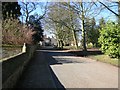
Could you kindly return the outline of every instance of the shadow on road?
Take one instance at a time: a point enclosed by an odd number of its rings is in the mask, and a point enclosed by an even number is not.
[[[98,49],[87,49],[87,51],[85,55],[84,52],[81,50],[75,50],[71,51],[73,50],[68,51],[68,52],[73,54],[77,56],[81,56],[82,57],[92,55],[99,55],[104,54]]]
[[[40,51],[36,51],[35,55],[34,56],[30,61],[25,68],[25,69],[21,77],[17,83],[14,89],[13,87],[13,90],[16,90],[20,88],[21,89],[27,88],[30,89],[28,88],[33,89],[49,89],[53,90],[56,89],[54,90],[60,89],[65,90],[64,86],[61,83],[58,79],[54,72],[53,71],[48,63],[46,56],[46,54],[44,52]]]
[[[87,49],[87,52],[84,52],[82,49],[78,49],[78,50],[69,50],[69,49],[64,49],[64,48],[63,49],[55,48],[51,46],[41,47],[38,50],[51,50],[51,51],[54,50],[55,51],[58,51],[54,53],[59,53],[59,51],[65,51],[65,50],[68,50],[67,52],[68,52],[67,54],[66,52],[62,52],[62,53],[65,53],[65,54],[62,54],[62,56],[69,56],[71,54],[72,56],[81,56],[81,57],[84,57],[84,56],[89,56],[89,55],[101,55],[101,54],[104,54],[101,52],[101,50],[99,50],[98,48],[91,48],[91,49]],[[55,55],[58,55],[53,53]],[[68,54],[68,53],[70,53]],[[61,52],[60,52],[61,53]]]
[[[41,50],[70,50],[65,48],[60,48],[51,46],[38,46],[38,48],[36,49]]]
[[[54,81],[55,85],[57,89],[56,90],[58,89],[63,90],[67,90],[65,88],[61,83],[57,77],[54,72],[51,68],[50,66],[49,66],[52,77]]]
[[[45,54],[49,65],[55,65],[62,64],[60,65],[64,64],[77,63],[90,63],[85,61],[86,60],[81,60],[80,58],[76,58],[75,55],[67,52],[57,51],[53,51],[45,50],[44,52]]]
[[[83,62],[87,63],[83,60],[84,61],[80,60],[79,62],[76,60],[70,58],[68,57],[75,56],[75,55],[70,52],[68,53],[69,52],[65,52],[54,50],[37,50],[34,56],[26,67],[26,68],[18,84],[17,83],[17,88],[21,88],[21,86],[24,88],[36,89],[34,88],[43,89],[41,88],[46,89],[57,90],[59,89],[66,90],[64,86],[61,82],[56,74],[55,74],[50,65],[61,64],[61,65],[65,63],[85,63]],[[89,90],[94,90],[95,89],[91,89]],[[53,84],[54,81],[54,86]],[[52,78],[52,82],[51,80]],[[17,90],[16,88],[15,90]],[[84,90],[83,88],[82,90]],[[88,90],[90,89],[86,89]],[[103,90],[102,88],[101,90]],[[62,57],[64,58],[61,58]]]

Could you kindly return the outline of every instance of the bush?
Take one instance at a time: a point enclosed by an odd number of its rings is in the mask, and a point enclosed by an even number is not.
[[[3,20],[2,27],[3,27],[2,30],[2,42],[3,44],[18,45],[23,45],[25,43],[30,44],[34,44],[35,42],[33,41],[35,41],[33,36],[35,36],[37,32],[37,31],[34,30],[27,26],[21,24],[19,20],[17,19],[9,18],[5,20]]]
[[[103,52],[111,57],[115,58],[119,58],[120,56],[119,50],[118,50],[120,47],[119,48],[120,44],[120,26],[119,25],[112,22],[107,22],[105,26],[101,28],[103,29],[100,30],[100,35],[99,40],[98,38],[100,45],[101,43],[101,49]]]
[[[88,43],[87,46],[87,48],[93,48],[93,44],[92,43]]]

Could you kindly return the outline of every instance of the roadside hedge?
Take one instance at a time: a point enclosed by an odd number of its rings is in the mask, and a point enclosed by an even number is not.
[[[119,52],[120,46],[120,25],[117,24],[113,22],[108,21],[106,24],[107,25],[103,25],[105,26],[101,28],[103,29],[100,30],[100,35],[99,40],[98,38],[100,45],[101,43],[101,48],[102,52],[103,52],[113,58],[119,58],[120,56],[120,50]]]

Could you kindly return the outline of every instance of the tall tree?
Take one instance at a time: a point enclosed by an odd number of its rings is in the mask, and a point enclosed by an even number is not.
[[[78,48],[78,44],[76,34],[76,30],[74,26],[75,23],[72,22],[71,24],[71,28],[73,33],[72,35],[73,35],[74,42],[76,49]],[[75,13],[71,10],[70,6],[70,2],[69,4],[69,9],[70,13],[69,18],[70,16],[70,21],[73,21],[74,17],[74,14],[72,14]],[[72,12],[72,13],[71,13],[71,12]]]
[[[101,29],[105,24],[105,19],[102,17],[99,21],[99,28]]]
[[[83,44],[82,42],[83,46],[83,51],[87,52],[85,51],[87,51],[86,44],[86,36],[85,23],[85,19],[89,17],[89,19],[91,15],[92,17],[98,15],[100,11],[100,8],[95,6],[96,5],[92,2],[86,2],[80,1],[82,2],[71,2],[70,6],[69,4],[65,4],[68,6],[78,15],[78,17],[81,22],[81,26],[82,34]]]
[[[46,11],[47,2],[44,6],[42,3],[43,2],[36,3],[38,2],[21,2],[20,5],[23,13],[22,14],[22,18],[26,18],[25,19],[26,24],[28,24],[29,18],[30,17],[32,12],[33,12],[39,7],[42,9],[40,10],[42,13],[42,15],[39,15],[39,19],[41,19],[45,16],[47,9]],[[37,11],[36,13],[38,14]],[[42,10],[43,10],[43,11],[42,12]]]
[[[83,51],[87,51],[86,44],[86,39],[85,34],[86,32],[84,28],[85,27],[84,24],[85,26],[84,20],[85,22],[85,16],[84,7],[82,2],[80,2],[81,10],[81,25],[82,29],[81,27],[82,31],[83,43]]]
[[[21,14],[20,9],[21,9],[19,4],[17,3],[19,2],[2,2],[2,9],[3,19],[5,19],[11,17],[15,19],[17,19]]]
[[[93,46],[97,47],[98,45],[99,31],[98,32],[99,29],[97,25],[96,27],[96,22],[94,16],[92,19],[88,19],[86,23],[85,22],[86,35],[87,43],[92,43],[93,45]]]
[[[40,20],[39,21],[39,17],[34,17],[36,16],[32,15],[29,17],[28,25],[29,24],[31,29],[35,32],[32,37],[33,37],[33,43],[38,43],[38,42],[43,40],[43,31]]]
[[[49,6],[49,11],[47,15],[48,16],[47,18],[47,22],[48,20],[52,21],[52,22],[55,26],[56,35],[55,33],[56,36],[57,34],[56,38],[57,36],[58,44],[61,39],[64,43],[68,38],[74,41],[75,44],[76,42],[75,40],[77,39],[74,39],[76,35],[75,36],[76,32],[75,31],[73,32],[77,27],[75,23],[78,23],[75,21],[77,21],[75,16],[73,12],[69,12],[71,11],[67,8],[63,7],[62,3],[51,3],[53,4]],[[51,25],[51,23],[48,24]],[[73,14],[70,14],[71,13]],[[69,34],[71,35],[68,35]]]

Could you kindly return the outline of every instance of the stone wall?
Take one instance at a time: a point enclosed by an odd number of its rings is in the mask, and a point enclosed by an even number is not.
[[[17,81],[21,75],[25,67],[30,60],[32,58],[37,47],[37,45],[26,45],[26,52],[21,53],[12,57],[8,58],[2,60],[2,88],[13,88]]]

